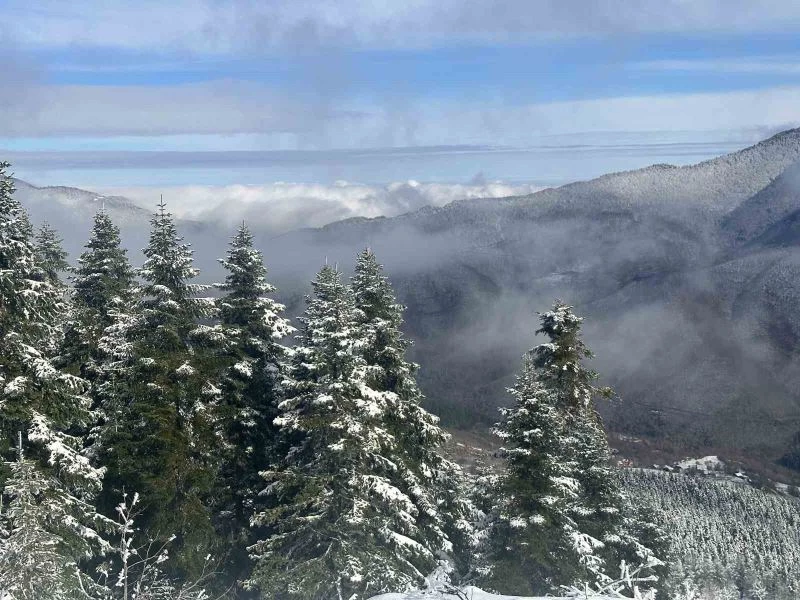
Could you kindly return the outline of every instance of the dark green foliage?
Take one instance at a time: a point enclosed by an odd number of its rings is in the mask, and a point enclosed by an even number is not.
[[[571,542],[570,533],[576,527],[567,510],[578,496],[578,485],[575,479],[575,461],[565,450],[562,443],[568,417],[558,404],[555,394],[541,382],[531,356],[526,356],[515,386],[510,392],[515,399],[514,407],[503,411],[505,419],[496,431],[504,441],[505,471],[489,481],[493,489],[487,491],[493,501],[488,503],[489,532],[478,573],[483,584],[493,589],[522,594],[551,592],[559,585],[575,582],[581,570],[579,557]]]
[[[105,211],[96,212],[90,239],[79,259],[73,276],[72,315],[66,326],[65,337],[59,360],[61,366],[94,382],[98,365],[102,360],[99,344],[105,329],[114,323],[114,315],[128,308],[133,296],[133,273],[127,258],[127,252],[121,245],[119,230]]]
[[[404,307],[397,302],[391,285],[375,255],[370,249],[365,249],[357,258],[352,288],[359,319],[359,352],[364,361],[367,380],[372,389],[386,393],[385,428],[393,439],[384,449],[385,456],[394,466],[394,472],[386,473],[387,477],[418,506],[418,525],[432,547],[442,547],[445,541],[453,546],[450,557],[462,573],[466,572],[468,565],[470,527],[468,523],[470,508],[466,502],[462,473],[456,465],[442,458],[440,450],[448,436],[439,426],[439,419],[422,408],[423,396],[416,382],[415,375],[419,367],[406,359],[406,352],[411,344],[401,332]]]
[[[287,400],[281,404],[280,429],[295,443],[274,472],[267,473],[269,507],[256,515],[254,522],[270,529],[270,536],[251,547],[256,564],[252,583],[260,587],[262,598],[310,600],[359,599],[420,584],[437,563],[437,552],[449,549],[444,531],[439,530],[438,507],[419,490],[407,495],[408,482],[401,479],[415,476],[403,462],[405,449],[387,428],[387,412],[399,402],[395,393],[371,388],[371,370],[362,356],[364,316],[356,306],[353,294],[336,269],[326,265],[313,283],[314,295],[309,298],[298,346],[294,350]]]
[[[198,319],[209,313],[208,303],[194,297],[201,288],[188,283],[197,274],[192,265],[192,252],[178,235],[171,215],[162,204],[152,220],[150,243],[144,251],[146,260],[140,272],[143,283],[132,314],[119,315],[119,322],[107,329],[107,353],[118,358],[108,366],[111,372],[105,385],[107,422],[98,436],[98,458],[108,469],[104,491],[104,506],[108,512],[115,506],[123,490],[136,490],[142,497],[143,514],[139,521],[153,537],[162,541],[173,535],[177,536],[172,546],[172,570],[195,578],[204,565],[206,555],[216,549],[216,537],[212,528],[209,506],[216,474],[214,405],[217,391],[205,374],[214,372],[214,355],[205,348],[204,335],[207,329],[196,324]]]
[[[503,412],[505,419],[496,430],[505,443],[506,470],[500,476],[498,483],[502,490],[500,501],[489,516],[490,521],[481,574],[489,585],[519,594],[544,593],[557,590],[559,586],[594,580],[601,582],[617,574],[621,560],[635,557],[638,563],[646,563],[653,552],[637,539],[638,522],[634,515],[625,515],[625,501],[610,465],[610,450],[594,401],[595,395],[609,395],[609,391],[595,387],[596,374],[582,365],[592,355],[580,338],[580,320],[568,306],[558,302],[552,310],[541,315],[541,327],[537,332],[547,336],[548,341],[535,347],[524,359],[522,370],[513,389],[514,405]],[[504,587],[503,581],[513,582],[512,588]]]
[[[262,508],[258,494],[265,487],[261,472],[273,468],[286,449],[279,440],[278,429],[273,422],[279,413],[278,405],[282,398],[287,349],[278,342],[293,330],[281,314],[284,307],[268,297],[275,289],[266,280],[266,271],[261,253],[253,248],[253,237],[243,224],[232,240],[226,258],[220,261],[228,272],[224,283],[219,286],[225,294],[216,301],[220,323],[216,336],[221,347],[218,366],[220,373],[218,419],[222,437],[220,474],[216,483],[215,521],[218,529],[232,547],[229,564],[226,570],[234,580],[245,578],[249,567],[247,547],[264,536],[263,530],[250,526],[250,517]]]
[[[38,263],[28,216],[13,196],[14,188],[5,171],[7,164],[0,162],[0,451],[8,461],[12,459],[11,439],[27,447],[28,460],[21,461],[21,448],[16,448],[20,458],[10,466],[6,463],[0,475],[6,499],[17,513],[7,513],[4,531],[5,550],[26,540],[25,528],[36,519],[32,512],[39,510],[40,502],[51,503],[52,521],[45,522],[48,517],[39,512],[38,531],[46,540],[56,536],[65,547],[53,561],[72,561],[72,584],[78,567],[74,561],[88,557],[98,550],[96,527],[99,521],[91,503],[101,486],[102,471],[92,467],[84,454],[83,439],[75,433],[84,431],[90,420],[89,400],[85,393],[86,381],[61,372],[53,366],[51,351],[60,338],[59,317],[66,310],[62,290],[47,276]]]
[[[35,251],[37,263],[50,283],[59,286],[63,285],[60,279],[60,274],[70,270],[70,266],[67,261],[68,255],[62,245],[63,241],[58,232],[45,222],[38,231],[35,238]]]
[[[10,443],[20,431],[37,443],[31,452],[31,458],[37,458],[42,468],[52,468],[47,463],[55,444],[59,443],[59,455],[55,457],[55,465],[67,460],[76,483],[84,476],[88,479],[81,484],[87,491],[99,488],[99,479],[92,469],[83,470],[83,459],[80,455],[81,441],[67,434],[86,424],[89,420],[88,399],[84,394],[86,384],[83,380],[59,372],[51,362],[50,349],[60,337],[59,317],[65,310],[63,294],[47,277],[37,262],[28,215],[13,196],[14,189],[11,180],[5,176],[6,163],[0,163],[0,443],[8,459]]]
[[[73,280],[74,290],[74,302],[78,305],[92,311],[101,321],[107,327],[111,322],[110,312],[114,306],[129,300],[133,281],[133,273],[127,257],[127,251],[121,246],[120,231],[105,211],[96,213],[90,239],[86,245],[86,249],[80,256]]]

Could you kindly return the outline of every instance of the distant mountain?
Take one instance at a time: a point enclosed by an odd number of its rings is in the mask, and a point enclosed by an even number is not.
[[[63,236],[65,249],[69,252],[73,260],[82,252],[89,235],[94,214],[103,207],[121,228],[124,243],[130,250],[132,262],[141,260],[139,252],[147,243],[151,211],[144,209],[129,199],[121,196],[109,196],[75,188],[59,186],[39,187],[15,178],[16,195],[29,211],[34,224],[38,225],[46,221],[59,230]],[[199,261],[215,269],[218,249],[224,245],[227,233],[217,228],[213,223],[179,220],[179,224],[184,234],[196,239],[201,236],[208,239],[196,249]]]
[[[587,316],[586,333],[598,356],[595,365],[618,390],[622,401],[605,410],[618,429],[671,436],[681,443],[776,449],[800,426],[800,365],[794,353],[800,330],[800,265],[791,233],[793,211],[800,209],[800,198],[792,194],[793,174],[800,156],[800,130],[787,131],[739,152],[688,167],[654,166],[512,198],[462,201],[389,219],[347,221],[262,242],[280,279],[290,280],[289,272],[309,273],[324,255],[347,266],[358,247],[372,246],[386,264],[408,310],[408,332],[416,340],[415,357],[422,365],[422,382],[431,402],[448,420],[465,426],[478,415],[487,423],[496,419],[495,406],[503,401],[522,352],[534,343],[535,311],[546,310],[555,297],[566,300]]]
[[[686,167],[659,165],[510,198],[461,201],[392,218],[354,219],[276,237],[255,231],[273,279],[293,314],[299,314],[312,275],[326,259],[349,269],[357,250],[370,245],[385,264],[407,310],[407,331],[415,341],[414,358],[422,364],[421,381],[431,403],[451,425],[493,422],[524,351],[535,343],[536,311],[546,310],[556,297],[572,303],[586,318],[586,337],[598,355],[594,365],[619,392],[621,400],[603,409],[615,428],[636,433],[669,436],[679,444],[733,446],[777,456],[800,423],[800,243],[800,197],[796,183],[800,172],[800,130],[791,130],[730,155]],[[46,217],[60,227],[72,249],[83,244],[85,231],[74,223],[95,209],[100,196],[64,188],[27,188],[20,183],[20,195],[39,221]],[[194,242],[205,281],[221,275],[214,258],[222,254],[229,233],[212,223],[184,223],[188,241]],[[147,214],[123,199],[114,199],[121,223],[139,249],[146,238]]]

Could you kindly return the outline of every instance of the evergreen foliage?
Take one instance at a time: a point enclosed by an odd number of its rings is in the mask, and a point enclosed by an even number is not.
[[[101,320],[102,325],[107,326],[111,324],[109,313],[113,307],[129,299],[131,288],[133,284],[133,273],[127,257],[127,252],[121,245],[120,231],[106,211],[101,210],[95,214],[90,238],[86,245],[86,249],[80,256],[73,280],[74,290],[74,302],[80,306],[92,311],[94,316]]]
[[[526,354],[498,431],[504,442],[505,470],[482,477],[478,502],[485,515],[478,535],[470,522],[477,511],[465,492],[466,475],[442,454],[447,435],[423,405],[415,364],[406,358],[411,342],[402,334],[403,309],[373,252],[361,252],[349,286],[335,267],[325,266],[315,278],[295,347],[287,349],[279,342],[293,331],[267,280],[263,259],[245,225],[237,231],[222,262],[227,274],[216,300],[200,298],[192,254],[162,201],[154,217],[138,285],[120,242],[120,231],[104,211],[99,212],[73,278],[74,293],[68,296],[58,276],[69,268],[57,232],[45,224],[35,237],[28,216],[16,199],[6,163],[0,163],[0,453],[5,460],[0,471],[0,598],[205,599],[212,554],[218,556],[224,572],[211,587],[221,590],[238,580],[248,589],[231,593],[277,600],[363,600],[374,595],[436,584],[442,589],[467,572],[505,593],[549,592],[590,579],[599,590],[626,564],[643,564],[677,588],[684,582],[709,587],[704,576],[680,563],[672,575],[652,555],[667,553],[663,505],[637,506],[622,493],[594,398],[611,393],[595,386],[597,375],[582,365],[592,355],[580,338],[580,319],[561,302],[542,316],[540,332],[549,339]],[[797,580],[790,567],[757,578],[751,562],[725,562],[725,589],[745,590],[748,598],[782,592],[775,582],[780,575]],[[101,583],[85,575],[109,553]],[[9,441],[21,431],[15,461]],[[698,554],[678,547],[689,562]],[[118,516],[117,525],[99,513]]]
[[[442,532],[434,545],[421,527],[424,521],[414,500],[400,489],[391,475],[397,467],[385,445],[395,442],[385,425],[387,409],[395,394],[370,388],[367,366],[360,353],[362,313],[356,307],[351,289],[342,282],[339,271],[326,265],[313,283],[314,294],[307,303],[302,332],[292,360],[288,398],[281,403],[281,415],[277,421],[287,438],[296,440],[276,471],[266,474],[270,483],[266,491],[273,505],[255,516],[254,522],[269,528],[272,535],[251,547],[256,564],[252,583],[259,586],[263,598],[318,600],[333,598],[366,598],[379,593],[406,589],[421,582],[436,565],[445,537]]]
[[[796,498],[784,496],[756,489],[743,483],[714,478],[640,469],[623,469],[618,475],[625,491],[652,519],[653,526],[666,532],[671,552],[670,560],[671,566],[665,587],[672,597],[682,600],[694,598],[761,600],[788,600],[800,597],[800,501]]]
[[[64,311],[63,293],[51,283],[37,263],[28,216],[13,196],[14,189],[10,178],[5,175],[6,163],[0,163],[0,450],[9,461],[12,457],[11,442],[21,431],[28,449],[28,455],[43,477],[52,477],[76,502],[63,507],[71,520],[86,527],[92,527],[86,519],[94,520],[94,516],[86,514],[82,507],[93,499],[100,489],[103,471],[91,465],[84,452],[82,438],[79,434],[92,419],[84,380],[60,371],[55,367],[49,354],[55,340],[61,339],[57,316]]]
[[[124,489],[135,489],[141,494],[143,510],[141,522],[156,540],[176,536],[172,565],[175,572],[194,576],[201,570],[207,553],[215,548],[216,537],[211,526],[209,504],[216,472],[214,407],[217,389],[205,374],[214,372],[213,356],[206,349],[205,335],[209,327],[197,325],[197,319],[210,314],[209,303],[194,296],[204,288],[188,282],[198,274],[192,266],[192,251],[179,237],[172,217],[163,203],[153,217],[149,244],[144,250],[146,261],[139,273],[143,281],[131,314],[120,314],[116,323],[109,327],[102,345],[112,359],[104,388],[112,401],[106,412],[108,422],[99,435],[98,459],[109,468],[103,506],[109,513]]]
[[[216,493],[215,518],[219,529],[233,547],[229,570],[242,574],[249,564],[247,547],[262,537],[264,532],[250,526],[250,518],[260,507],[258,494],[263,487],[263,479],[259,474],[274,467],[286,449],[280,445],[278,427],[273,423],[279,413],[278,406],[283,397],[283,383],[288,350],[278,342],[294,330],[281,315],[285,307],[268,297],[276,289],[266,281],[266,271],[261,253],[253,247],[253,238],[244,223],[232,240],[226,258],[219,260],[228,272],[224,283],[217,286],[225,293],[216,302],[220,325],[217,332],[221,337],[222,350],[219,361],[220,376],[219,425],[224,443],[221,449],[221,464]]]
[[[365,249],[357,258],[351,286],[359,319],[358,351],[364,363],[366,377],[370,388],[385,394],[384,421],[382,427],[391,435],[382,451],[392,466],[385,476],[417,506],[418,526],[429,547],[440,548],[452,545],[450,556],[457,564],[462,574],[467,571],[471,531],[470,519],[472,508],[467,502],[463,474],[458,466],[442,457],[441,450],[449,436],[439,425],[439,419],[422,407],[423,396],[414,378],[419,366],[407,360],[406,353],[411,344],[401,332],[404,307],[398,303],[391,285],[375,255],[370,249]]]
[[[524,358],[522,370],[511,393],[515,401],[511,408],[503,410],[504,421],[496,428],[505,445],[506,468],[499,481],[502,491],[500,502],[492,511],[479,573],[487,583],[519,593],[543,593],[593,578],[604,581],[617,571],[621,560],[634,555],[643,563],[650,563],[651,551],[636,539],[634,517],[626,518],[623,510],[625,501],[611,469],[609,445],[593,402],[594,395],[610,393],[595,387],[596,373],[584,367],[582,361],[593,356],[580,337],[580,320],[566,304],[557,302],[552,310],[542,314],[539,333],[546,334],[548,341],[533,348]]]
[[[99,211],[95,216],[90,238],[86,245],[86,249],[80,256],[73,276],[72,319],[67,323],[64,344],[59,361],[65,368],[90,380],[95,379],[98,363],[102,360],[99,351],[99,341],[105,329],[114,323],[114,315],[127,307],[132,299],[133,287],[133,271],[128,261],[126,250],[121,246],[120,231],[105,211]]]
[[[70,266],[67,260],[68,256],[62,245],[63,240],[55,229],[45,222],[38,230],[35,237],[35,251],[37,263],[50,283],[59,287],[63,285],[59,274],[70,271]]]
[[[6,598],[8,593],[16,600],[66,600],[82,597],[97,597],[103,590],[81,570],[80,564],[88,559],[105,554],[109,549],[109,545],[97,530],[108,529],[109,523],[96,515],[92,504],[69,493],[58,480],[40,471],[34,462],[24,459],[21,447],[18,459],[9,464],[10,474],[3,487],[3,509],[0,515],[0,598]],[[84,518],[76,521],[76,513]],[[84,523],[92,524],[95,528],[87,527]]]

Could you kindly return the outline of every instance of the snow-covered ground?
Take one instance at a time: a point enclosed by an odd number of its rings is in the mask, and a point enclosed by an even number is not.
[[[693,459],[686,459],[677,463],[677,467],[682,471],[691,470],[695,470],[706,473],[714,471],[723,471],[725,466],[724,462],[720,460],[718,456],[712,456],[714,455]]]
[[[402,593],[393,593],[380,595],[372,598],[369,600],[485,600],[577,600],[585,596],[573,597],[533,597],[511,596],[490,594],[472,586],[463,589],[462,595],[450,594],[437,592],[425,591]],[[604,596],[590,596],[590,600],[612,600]]]

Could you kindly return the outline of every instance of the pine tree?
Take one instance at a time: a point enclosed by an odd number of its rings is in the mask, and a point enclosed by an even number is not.
[[[74,434],[84,430],[91,419],[85,381],[77,377],[60,372],[53,364],[49,352],[60,335],[57,316],[65,311],[63,294],[48,278],[37,263],[31,228],[27,214],[13,196],[14,189],[11,179],[5,175],[6,163],[0,163],[0,452],[11,459],[11,441],[22,431],[31,460],[42,477],[54,479],[56,485],[76,501],[63,505],[65,517],[75,529],[84,528],[87,534],[91,531],[97,515],[85,510],[101,487],[102,471],[93,467],[84,454],[82,438]],[[10,474],[6,472],[0,476],[4,481]]]
[[[68,493],[58,480],[41,472],[34,462],[25,459],[20,447],[18,460],[9,464],[10,473],[3,490],[3,509],[0,515],[2,530],[0,537],[0,598],[6,598],[7,593],[17,600],[66,600],[78,597],[89,597],[91,593],[102,592],[102,588],[80,570],[79,563],[85,559],[107,552],[111,547],[95,530],[83,526],[73,518],[76,512],[88,517],[99,527],[108,527],[110,523],[96,517],[92,505]]]
[[[495,430],[504,442],[505,470],[499,477],[490,481],[493,488],[486,492],[494,502],[488,508],[488,529],[477,572],[483,585],[510,593],[544,593],[556,590],[558,585],[575,582],[580,570],[579,557],[573,548],[571,536],[575,526],[568,509],[578,495],[578,483],[575,477],[575,462],[565,452],[563,444],[567,418],[554,393],[541,382],[532,357],[529,353],[524,359],[514,387],[509,390],[514,399],[513,407],[501,410],[505,420]]]
[[[266,280],[266,271],[261,253],[253,247],[253,238],[244,223],[231,241],[226,258],[219,260],[228,272],[224,283],[218,286],[225,294],[216,301],[220,323],[220,332],[225,341],[220,364],[221,374],[220,381],[219,424],[224,442],[220,475],[217,484],[216,520],[223,534],[233,546],[230,567],[231,575],[241,574],[250,566],[246,548],[264,534],[250,527],[250,518],[259,508],[258,494],[264,486],[260,472],[273,468],[280,458],[279,430],[274,424],[283,395],[287,349],[278,342],[294,330],[281,315],[284,307],[267,296],[276,290]]]
[[[59,236],[58,232],[45,221],[38,231],[35,238],[35,252],[38,265],[43,271],[47,279],[52,284],[62,288],[63,284],[60,278],[60,273],[69,272],[70,266],[67,260],[68,255],[63,248],[63,239]]]
[[[124,488],[137,490],[142,498],[143,513],[141,523],[153,538],[163,540],[175,534],[172,568],[175,572],[193,577],[202,569],[206,554],[214,548],[216,539],[210,521],[209,500],[215,475],[214,396],[217,388],[202,374],[213,370],[213,362],[205,348],[204,335],[210,327],[197,325],[197,320],[209,314],[209,303],[195,297],[202,288],[188,282],[198,274],[192,265],[192,251],[179,237],[172,217],[162,202],[153,218],[149,244],[144,250],[146,261],[139,273],[143,280],[132,313],[119,315],[101,340],[101,348],[110,358],[101,389],[106,401],[105,413],[108,421],[99,434],[97,457],[109,469],[103,505],[110,514]]]
[[[506,443],[507,470],[503,477],[504,495],[489,537],[492,550],[487,553],[495,564],[493,577],[517,577],[521,592],[540,592],[590,579],[605,581],[618,572],[620,561],[634,554],[648,564],[651,553],[636,537],[635,523],[624,514],[625,501],[610,463],[610,449],[593,399],[598,395],[609,396],[610,390],[596,387],[597,374],[582,364],[593,355],[580,338],[581,319],[565,304],[557,302],[552,310],[541,315],[541,328],[536,332],[547,336],[548,342],[539,345],[529,352],[513,392],[515,405],[504,412],[505,419],[497,431]]]
[[[114,224],[107,212],[101,210],[95,214],[90,238],[86,245],[86,249],[80,256],[73,280],[75,303],[94,312],[102,321],[102,325],[108,326],[112,321],[108,315],[111,308],[126,300],[129,296],[133,281],[133,273],[127,257],[127,251],[122,247],[119,228]]]
[[[442,457],[439,450],[449,437],[438,425],[438,418],[425,410],[421,405],[424,399],[414,377],[419,367],[406,359],[406,352],[412,343],[401,334],[404,307],[397,302],[391,285],[375,255],[370,249],[365,249],[357,258],[352,286],[356,307],[359,312],[359,353],[365,364],[368,385],[373,389],[385,394],[387,405],[384,409],[385,421],[382,426],[392,435],[382,452],[393,466],[385,476],[415,503],[418,513],[418,526],[429,547],[441,548],[451,543],[455,546],[452,557],[463,574],[467,569],[470,530],[469,523],[471,507],[467,504],[462,472],[458,466]]]
[[[133,273],[126,255],[126,250],[122,248],[119,230],[105,211],[99,211],[95,216],[90,238],[86,245],[86,249],[81,255],[73,278],[72,317],[67,324],[64,345],[61,351],[60,362],[72,372],[93,381],[100,357],[98,351],[99,340],[105,329],[114,322],[114,314],[125,310],[132,298],[133,282]]]
[[[250,548],[256,563],[251,584],[260,586],[262,598],[318,600],[349,598],[355,600],[416,585],[437,565],[436,551],[421,529],[418,506],[384,474],[393,469],[384,451],[391,436],[384,426],[390,393],[376,391],[368,385],[365,364],[358,351],[361,317],[350,291],[335,268],[326,265],[313,283],[314,296],[309,298],[299,342],[293,357],[288,398],[281,403],[281,414],[277,421],[286,437],[296,441],[274,473],[266,473],[269,484],[265,491],[272,504],[253,518],[254,523],[268,528],[271,535]]]

